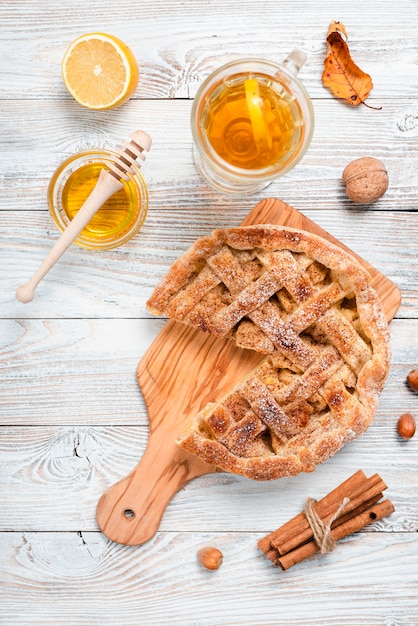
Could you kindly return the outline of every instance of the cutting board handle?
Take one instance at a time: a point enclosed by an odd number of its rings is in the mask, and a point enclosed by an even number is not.
[[[173,442],[167,439],[162,429],[152,432],[142,459],[131,473],[123,479],[110,487],[101,497],[97,506],[96,516],[99,527],[106,536],[116,542],[128,545],[139,545],[151,539],[158,529],[164,512],[168,504],[178,490],[192,479],[207,472],[209,467],[202,462],[196,464],[196,459],[183,450]]]

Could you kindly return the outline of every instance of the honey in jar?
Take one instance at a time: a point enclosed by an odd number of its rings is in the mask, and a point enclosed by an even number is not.
[[[135,176],[128,173],[129,181],[121,180],[123,187],[106,201],[89,222],[74,242],[78,246],[90,249],[98,249],[105,250],[119,246],[131,239],[140,229],[146,217],[148,205],[148,197],[146,185],[139,171],[134,166]],[[98,151],[85,151],[69,158],[58,168],[52,177],[48,191],[48,200],[50,213],[58,229],[62,232],[69,224],[90,194],[97,182],[101,169],[108,169],[106,163],[116,156],[112,151],[102,150]]]

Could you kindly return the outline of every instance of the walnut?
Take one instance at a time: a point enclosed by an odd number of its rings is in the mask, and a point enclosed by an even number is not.
[[[388,175],[384,164],[379,160],[373,157],[363,157],[353,161],[346,166],[343,172],[342,177],[346,190],[347,196],[354,202],[363,204],[372,203],[379,199],[387,190],[389,183]]]

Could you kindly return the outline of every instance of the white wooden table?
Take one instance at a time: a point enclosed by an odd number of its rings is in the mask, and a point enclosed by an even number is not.
[[[418,396],[406,386],[406,374],[418,365],[418,5],[415,0],[343,1],[262,0],[190,0],[182,3],[169,0],[4,0],[0,5],[0,212],[0,582],[0,624],[133,626],[148,625],[221,626],[418,624],[418,435],[406,443],[396,436],[396,419],[405,411],[418,415]],[[145,302],[157,280],[194,239],[220,226],[237,225],[261,198],[279,197],[310,217],[386,274],[402,290],[403,302],[391,325],[393,357],[391,372],[370,430],[311,474],[260,484],[229,474],[213,474],[190,482],[169,504],[156,537],[140,547],[127,547],[108,540],[97,528],[94,509],[101,494],[135,466],[145,450],[148,433],[147,412],[134,375],[139,360],[166,322],[146,313]],[[250,54],[281,61],[295,45],[306,51],[309,59],[300,74],[313,100],[317,124],[311,148],[296,169],[259,194],[237,200],[212,192],[193,169],[189,121],[191,102],[198,86],[210,71],[232,58]],[[72,247],[39,287],[35,300],[27,306],[15,301],[15,288],[28,279],[58,237],[47,211],[46,190],[51,174],[64,157],[86,147],[109,147],[139,127],[152,134],[154,145],[143,171],[150,190],[149,214],[142,232],[123,248],[98,254]],[[303,509],[307,496],[322,497],[360,467],[369,475],[377,471],[389,486],[387,493],[397,509],[392,516],[342,541],[331,555],[318,555],[286,572],[274,567],[257,548],[257,540]],[[70,40],[91,30],[107,31],[127,41],[138,59],[141,77],[135,97],[116,111],[94,112],[82,108],[66,93],[60,74],[60,60]],[[326,32],[333,18],[346,23],[353,60],[373,77],[374,88],[368,102],[382,110],[349,107],[334,98],[321,84]],[[391,185],[384,197],[372,206],[356,207],[346,198],[341,181],[342,170],[350,160],[367,154],[385,161]],[[196,549],[211,543],[225,554],[222,568],[210,573],[197,565]]]

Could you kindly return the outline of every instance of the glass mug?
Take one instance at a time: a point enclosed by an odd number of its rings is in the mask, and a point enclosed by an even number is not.
[[[302,158],[309,146],[314,129],[314,114],[311,100],[303,85],[296,75],[306,60],[306,55],[301,51],[294,49],[281,65],[267,60],[246,58],[228,63],[213,72],[202,84],[198,90],[192,106],[191,123],[194,146],[194,159],[197,170],[214,189],[229,194],[250,194],[259,191],[294,167]]]

